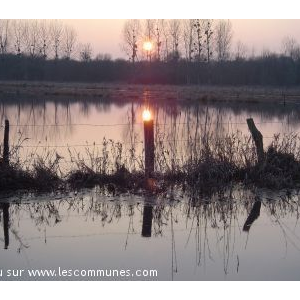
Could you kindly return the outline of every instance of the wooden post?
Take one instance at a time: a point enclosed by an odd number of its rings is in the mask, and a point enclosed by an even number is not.
[[[4,138],[4,143],[3,141],[4,146],[3,151],[3,162],[5,165],[9,165],[9,121],[7,120],[5,120]]]
[[[144,120],[144,138],[145,158],[145,175],[148,179],[149,178],[151,177],[154,171],[154,129],[153,120],[151,119],[149,120]]]
[[[248,118],[250,119],[247,119],[247,124],[250,131],[256,147],[256,150],[258,159],[258,163],[261,164],[264,160],[265,155],[263,145],[263,136],[259,130],[257,128],[252,118]]]

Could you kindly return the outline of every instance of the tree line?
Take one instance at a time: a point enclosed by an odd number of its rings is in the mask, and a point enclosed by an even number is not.
[[[124,25],[122,35],[122,49],[132,63],[143,60],[154,61],[173,61],[184,60],[188,62],[196,62],[227,61],[249,59],[253,59],[255,56],[260,57],[282,55],[290,57],[296,60],[300,58],[300,47],[295,38],[286,36],[282,39],[281,48],[281,52],[276,54],[268,49],[264,49],[256,56],[254,48],[250,49],[239,39],[233,45],[233,38],[234,34],[231,20],[196,19],[187,19],[183,20],[177,19],[165,20],[161,19],[157,20],[152,19],[144,20],[134,20],[127,20]],[[146,41],[151,41],[153,48],[149,51],[143,49],[143,45]]]
[[[123,49],[132,63],[139,60],[160,61],[166,61],[184,59],[189,62],[195,61],[198,62],[205,61],[209,63],[213,58],[219,61],[223,61],[229,59],[230,55],[230,50],[233,34],[232,23],[228,20],[205,20],[195,19],[181,20],[177,19],[165,20],[162,19],[158,20],[150,19],[142,21],[136,19],[134,20],[127,20],[124,25],[123,32]],[[145,41],[150,42],[152,46],[150,50],[143,49],[143,45]],[[242,56],[246,53],[240,50],[245,50],[245,46],[240,41],[239,55]]]
[[[0,54],[2,55],[13,54],[19,56],[26,56],[34,58],[53,59],[72,59],[79,58],[83,60],[91,59],[92,49],[89,43],[86,44],[78,43],[76,30],[71,26],[65,24],[60,20],[0,20]]]
[[[0,80],[23,80],[46,81],[75,82],[117,82],[151,84],[200,84],[223,85],[262,85],[285,86],[300,85],[300,60],[294,60],[289,57],[272,55],[263,57],[258,57],[245,60],[235,60],[219,62],[213,60],[209,65],[205,62],[188,62],[184,60],[164,62],[160,61],[149,63],[145,61],[139,61],[134,64],[128,61],[120,59],[118,60],[101,59],[97,60],[81,61],[61,59],[55,60],[47,60],[37,57],[18,56],[10,54],[0,56]]]
[[[59,20],[48,21],[42,20],[0,20],[0,80],[46,80],[50,81],[117,82],[174,84],[219,84],[242,85],[298,85],[300,81],[300,48],[295,39],[286,37],[282,42],[282,53],[274,53],[265,49],[258,55],[251,54],[241,40],[236,43],[235,48],[232,44],[233,34],[232,23],[228,20],[206,20],[194,19],[192,20],[128,20],[124,22],[121,47],[128,58],[112,60],[110,54],[99,54],[93,57],[91,45],[78,43],[76,30]]]
[[[219,60],[226,60],[229,56],[229,50],[233,32],[230,20],[220,20],[216,22],[212,20],[158,20],[150,19],[148,20],[126,20],[123,27],[121,48],[131,61],[145,60],[145,55],[151,60],[165,61],[172,59],[179,59],[184,57],[190,61],[195,60],[199,61],[204,60],[210,61],[215,49]],[[76,30],[71,26],[65,24],[60,20],[0,20],[0,54],[14,54],[20,56],[41,57],[45,59],[71,59],[88,60],[92,58],[92,51],[91,44],[82,44],[78,42]],[[143,43],[146,41],[151,42],[152,50],[148,53],[143,50]]]

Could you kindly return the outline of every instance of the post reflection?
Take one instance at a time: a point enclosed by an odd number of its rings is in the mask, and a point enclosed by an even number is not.
[[[150,204],[146,204],[148,203],[144,204],[143,216],[142,231],[142,237],[151,237],[152,233],[152,228],[153,210],[153,206]]]
[[[248,232],[249,232],[252,225],[256,219],[260,216],[261,202],[262,201],[256,201],[253,206],[249,215],[243,227],[243,231]]]
[[[8,249],[9,243],[9,203],[1,203],[0,206],[2,210],[3,214],[3,223],[4,241],[4,249]]]

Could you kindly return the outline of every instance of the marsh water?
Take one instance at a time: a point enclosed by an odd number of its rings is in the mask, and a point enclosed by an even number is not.
[[[206,198],[199,197],[196,202],[191,201],[178,190],[159,198],[126,195],[114,196],[105,195],[97,189],[82,191],[76,195],[72,193],[62,196],[14,196],[1,203],[1,216],[3,224],[0,255],[3,280],[165,280],[299,280],[300,272],[299,198],[298,194],[287,197],[284,192],[275,194],[265,191],[252,192],[236,187],[224,193]],[[66,277],[57,275],[59,268],[66,270],[129,270],[132,275],[137,270],[157,270],[157,276],[143,277],[99,276],[70,276]],[[37,269],[56,270],[56,276],[30,277],[26,272]],[[7,270],[26,270],[22,276],[10,277],[5,276]]]
[[[98,188],[73,192],[66,194],[36,195],[19,193],[2,196],[0,210],[2,229],[0,236],[0,267],[2,280],[38,279],[43,280],[125,280],[298,280],[300,276],[300,261],[299,198],[296,192],[290,194],[285,191],[275,192],[264,190],[247,190],[235,185],[215,195],[193,197],[178,186],[158,197],[125,194],[113,195]],[[134,146],[139,156],[143,155],[143,135],[142,110],[150,103],[122,102],[114,103],[95,101],[55,100],[23,100],[1,99],[0,104],[0,120],[2,125],[5,118],[10,120],[10,145],[19,145],[18,154],[25,163],[32,154],[42,156],[51,151],[61,157],[67,168],[71,166],[70,152],[87,160],[91,150],[96,148],[101,152],[104,138],[120,142],[129,149]],[[151,106],[155,123],[155,137],[159,136],[177,153],[185,152],[192,138],[197,140],[199,132],[207,130],[220,134],[239,131],[249,136],[246,121],[251,116],[264,136],[265,147],[274,134],[286,134],[300,131],[300,113],[297,106],[269,105],[258,104],[240,105],[193,103],[179,104],[165,104],[157,102]],[[10,269],[60,269],[128,269],[132,271],[139,269],[156,269],[158,277],[107,277],[103,278],[87,277],[57,277],[31,278],[26,272],[20,277],[5,277],[5,270]]]

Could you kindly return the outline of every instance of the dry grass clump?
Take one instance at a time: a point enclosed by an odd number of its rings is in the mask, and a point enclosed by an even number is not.
[[[69,149],[70,158],[74,168],[66,174],[66,183],[74,188],[83,187],[91,187],[97,185],[110,184],[111,187],[131,190],[142,184],[140,182],[143,177],[142,170],[137,170],[132,160],[137,160],[137,158],[133,157],[134,153],[131,148],[127,153],[121,143],[103,138],[102,149],[96,147],[86,148],[84,158],[81,153],[78,153],[71,149]]]
[[[26,168],[22,168],[22,164],[19,162],[15,162],[8,165],[1,163],[0,166],[0,190],[4,191],[9,190],[25,189],[30,190],[40,190],[47,191],[61,188],[63,183],[63,179],[59,175],[58,169],[59,169],[59,160],[49,163],[41,158],[39,158],[34,161],[31,169]]]
[[[299,138],[296,134],[285,135],[280,141],[280,135],[276,135],[270,146],[268,148],[265,155],[265,160],[263,164],[254,168],[250,172],[250,177],[257,185],[273,189],[292,188],[298,187],[300,183],[300,171]]]
[[[0,166],[0,191],[12,190],[32,188],[34,184],[32,176],[27,172],[16,165],[13,165],[7,166],[1,163]]]
[[[63,181],[61,177],[60,179],[59,159],[58,155],[55,160],[47,163],[46,161],[41,158],[39,158],[34,162],[32,171],[30,173],[32,176],[34,182],[38,183],[38,188],[44,190],[58,188],[63,184]]]

